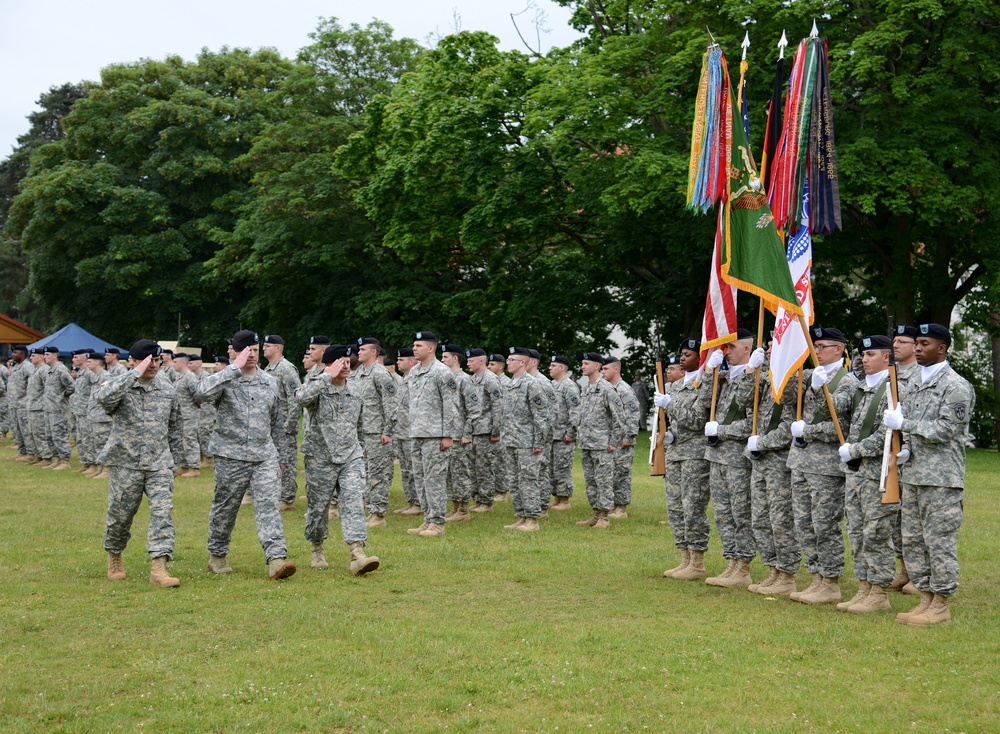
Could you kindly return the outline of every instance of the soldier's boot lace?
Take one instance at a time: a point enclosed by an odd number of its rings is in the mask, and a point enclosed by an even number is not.
[[[108,552],[107,575],[109,580],[122,580],[126,578],[121,553],[114,553]]]

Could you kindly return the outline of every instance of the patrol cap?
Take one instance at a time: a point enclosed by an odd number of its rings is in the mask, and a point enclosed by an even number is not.
[[[397,358],[413,358],[413,349],[410,347],[398,349],[397,352]]]
[[[88,360],[92,359],[100,362],[106,364],[106,360],[103,353],[91,351],[86,353],[86,357]]]
[[[621,361],[617,356],[609,355],[603,358],[603,363],[606,365],[614,363],[618,363]]]
[[[359,346],[369,344],[374,345],[380,347],[380,343],[378,339],[371,337],[362,337],[357,339],[357,345]]]
[[[240,352],[244,349],[259,343],[259,336],[256,332],[249,330],[240,330],[233,336],[232,345],[235,351]]]
[[[880,335],[873,335],[862,338],[858,343],[856,347],[858,352],[862,353],[867,350],[888,350],[892,348],[892,343],[888,336]]]
[[[812,329],[812,335],[814,340],[823,340],[840,342],[846,344],[846,339],[841,331],[838,329],[830,327],[817,327]]]
[[[737,329],[736,336],[737,334],[737,340],[752,339],[754,338],[753,334],[750,330],[741,327]]]
[[[569,367],[569,361],[567,357],[560,355],[553,355],[551,358],[551,363],[555,363],[564,365]]]
[[[162,353],[162,347],[152,340],[144,339],[140,339],[132,345],[129,351],[129,357],[138,361],[141,361],[150,356],[160,356]],[[112,353],[110,349],[105,353]]]
[[[527,348],[519,347],[509,347],[509,355],[515,355],[529,357],[530,353]]]
[[[432,332],[428,331],[417,331],[414,336],[414,341],[420,341],[438,343],[439,341],[438,337]]]
[[[263,341],[264,344],[282,345],[286,344],[284,340],[280,335],[274,334],[268,334],[264,336]]]
[[[594,352],[584,352],[582,355],[582,361],[592,361],[604,365],[604,359],[602,355],[598,353]]]
[[[900,324],[896,328],[895,336],[904,336],[916,339],[918,332],[917,328],[913,326]]]
[[[42,353],[48,354],[49,353],[54,353],[59,354],[59,347],[52,345],[47,345],[42,348]]]
[[[489,355],[489,362],[493,362],[504,363],[505,359],[504,355],[498,353],[494,353]]]
[[[326,348],[321,360],[323,364],[331,364],[339,359],[350,356],[354,347],[343,345],[331,345]]]
[[[453,344],[444,344],[442,351],[444,353],[449,353],[456,354],[460,356],[465,356],[465,351],[461,345]]]
[[[474,348],[466,351],[466,358],[479,357],[485,357],[487,353],[483,349],[479,348]]]
[[[528,348],[528,354],[531,359],[541,360],[541,355],[539,351],[535,349]]]
[[[213,356],[213,362],[216,364],[220,364],[229,365],[231,360],[226,356]]]
[[[923,324],[918,327],[919,335],[939,340],[950,346],[952,341],[950,331],[944,325],[933,323],[928,324]]]
[[[309,340],[309,344],[324,345],[328,345],[331,343],[329,337],[321,335],[316,335],[314,336],[310,336]]]
[[[679,351],[687,350],[692,351],[698,353],[700,350],[700,340],[692,338],[689,338],[682,341],[679,347]]]

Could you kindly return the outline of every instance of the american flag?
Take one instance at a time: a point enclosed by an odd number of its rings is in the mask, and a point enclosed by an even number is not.
[[[727,284],[722,278],[721,265],[721,252],[724,223],[724,207],[720,206],[705,310],[702,331],[701,355],[703,364],[710,349],[735,340],[737,327],[736,320],[736,307],[737,289]]]

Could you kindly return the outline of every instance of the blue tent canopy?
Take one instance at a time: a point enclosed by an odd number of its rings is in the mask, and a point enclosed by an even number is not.
[[[87,348],[102,352],[108,348],[117,348],[126,356],[128,351],[108,342],[96,337],[78,325],[72,322],[53,333],[28,345],[28,349],[53,345],[59,348],[60,357],[71,357],[74,350]]]

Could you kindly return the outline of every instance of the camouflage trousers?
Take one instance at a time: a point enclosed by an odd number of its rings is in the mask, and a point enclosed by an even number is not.
[[[171,560],[173,556],[175,534],[171,516],[173,504],[173,472],[169,469],[146,471],[111,465],[104,547],[108,552],[120,554],[124,551],[131,536],[130,529],[144,493],[147,497],[150,514],[147,537],[147,551],[152,559],[164,556]]]
[[[543,446],[540,454],[541,460],[538,483],[540,511],[547,512],[551,504],[551,498],[554,487],[553,476],[553,446],[552,442],[546,442]]]
[[[31,413],[23,408],[19,408],[16,414],[20,436],[25,449],[24,453],[31,456],[37,456],[36,450],[37,450],[31,430],[30,417]]]
[[[35,447],[35,455],[47,460],[52,457],[54,453],[50,437],[47,415],[44,411],[29,411],[28,415],[28,419],[33,442]]]
[[[317,493],[320,489],[319,485],[322,479],[316,469],[316,458],[312,455],[305,455],[303,460],[305,477],[305,489],[308,507],[310,501],[309,496],[317,496]],[[329,505],[339,505],[339,486],[335,483],[329,488],[330,494]]]
[[[613,501],[615,505],[627,506],[631,504],[632,494],[632,472],[634,456],[634,445],[627,448],[619,447],[613,454],[614,460]]]
[[[666,461],[665,465],[664,480],[665,500],[668,522],[674,537],[675,545],[680,549],[687,549],[684,533],[684,510],[682,493],[682,461]]]
[[[399,462],[402,486],[407,504],[420,506],[416,491],[412,465],[412,439],[395,437],[392,442],[393,452]]]
[[[70,433],[76,445],[78,454],[81,446],[85,441],[89,425],[85,416],[79,416],[75,413],[70,413]]]
[[[200,453],[202,457],[210,457],[211,455],[208,449],[210,439],[214,428],[216,413],[215,407],[207,404],[201,407],[199,411],[199,430],[198,434]]]
[[[492,442],[489,434],[474,435],[472,443],[474,476],[473,499],[480,504],[489,506],[493,504],[495,495],[498,490],[497,478],[500,471],[500,457],[501,451],[500,444]]]
[[[614,506],[614,453],[609,452],[605,449],[582,449],[581,455],[587,500],[594,511],[611,511]]]
[[[752,520],[750,494],[750,468],[740,465],[714,463],[710,462],[710,492],[714,510],[714,518],[722,545],[724,558],[752,561],[757,554],[752,529]]]
[[[112,423],[110,421],[91,423],[86,433],[82,444],[78,444],[78,451],[81,462],[86,465],[95,465],[97,462],[97,458],[110,436]]]
[[[69,438],[70,434],[68,414],[66,411],[50,412],[46,411],[45,414],[52,455],[61,459],[67,460],[71,459],[71,448]]]
[[[8,400],[6,396],[0,396],[0,436],[1,436],[10,430],[10,410],[8,404]]]
[[[27,446],[24,436],[21,429],[20,418],[20,409],[13,406],[9,406],[9,422],[13,441],[17,449],[20,454],[28,454]]]
[[[892,514],[890,519],[891,529],[891,542],[897,559],[902,560],[903,556],[902,529],[902,511]]]
[[[447,500],[466,502],[471,501],[473,492],[474,450],[471,443],[463,445],[457,439],[449,453],[447,483]]]
[[[838,578],[844,573],[845,551],[841,526],[844,508],[844,477],[827,476],[792,470],[792,498],[796,536],[809,573],[818,573],[827,578]]]
[[[899,514],[899,503],[883,504],[878,480],[866,479],[853,471],[845,476],[845,506],[848,532],[855,578],[859,581],[867,581],[874,585],[885,587],[891,583],[896,571],[895,556],[891,545],[892,517]]]
[[[182,412],[181,454],[177,459],[181,469],[198,469],[200,465],[200,446],[198,436],[198,412],[197,411]]]
[[[389,500],[389,494],[394,472],[394,467],[391,444],[382,445],[381,441],[381,434],[363,434],[363,445],[367,479],[366,483],[365,500],[369,513],[381,516],[387,515]]]
[[[339,487],[340,521],[344,541],[349,544],[355,542],[366,543],[367,537],[365,511],[363,497],[366,484],[366,472],[364,460],[361,456],[342,464],[332,463],[326,456],[313,456],[310,469],[317,475],[317,480],[307,490],[307,500],[308,508],[305,521],[305,539],[310,542],[322,542],[328,537],[328,508],[333,487]]]
[[[297,461],[297,434],[284,433],[283,438],[284,445],[276,447],[279,455],[279,463],[283,463],[287,466],[281,477],[281,487],[279,497],[281,501],[291,504],[295,500],[298,488],[297,481],[298,468]]]
[[[266,562],[287,558],[287,548],[278,503],[280,480],[277,458],[259,462],[250,462],[216,456],[214,463],[215,488],[209,518],[208,539],[207,548],[212,556],[228,556],[231,535],[244,493],[251,492],[258,539],[265,553]]]
[[[531,448],[520,448],[504,447],[504,453],[508,464],[511,468],[511,475],[515,481],[510,486],[510,495],[515,517],[538,519],[541,514],[541,495],[543,482],[539,481],[542,464],[542,453],[535,454]]]
[[[440,448],[440,438],[413,438],[413,447],[412,464],[414,475],[414,481],[420,506],[424,511],[424,523],[444,524],[447,507],[447,482],[449,455],[454,450],[454,446],[443,451]]]
[[[964,491],[957,488],[923,486],[901,483],[902,505],[902,532],[904,559],[911,582],[918,590],[949,597],[957,592],[959,570],[957,544],[964,511]]]
[[[551,466],[552,482],[552,494],[558,497],[571,498],[573,494],[573,482],[572,471],[576,448],[575,442],[567,442],[560,440],[552,441],[552,462]]]
[[[787,457],[786,452],[763,452],[760,457],[752,461],[751,484],[750,488],[751,496],[752,529],[758,552],[764,565],[791,574],[796,573],[800,565],[801,553],[796,540],[792,504],[791,475],[786,463]]]

